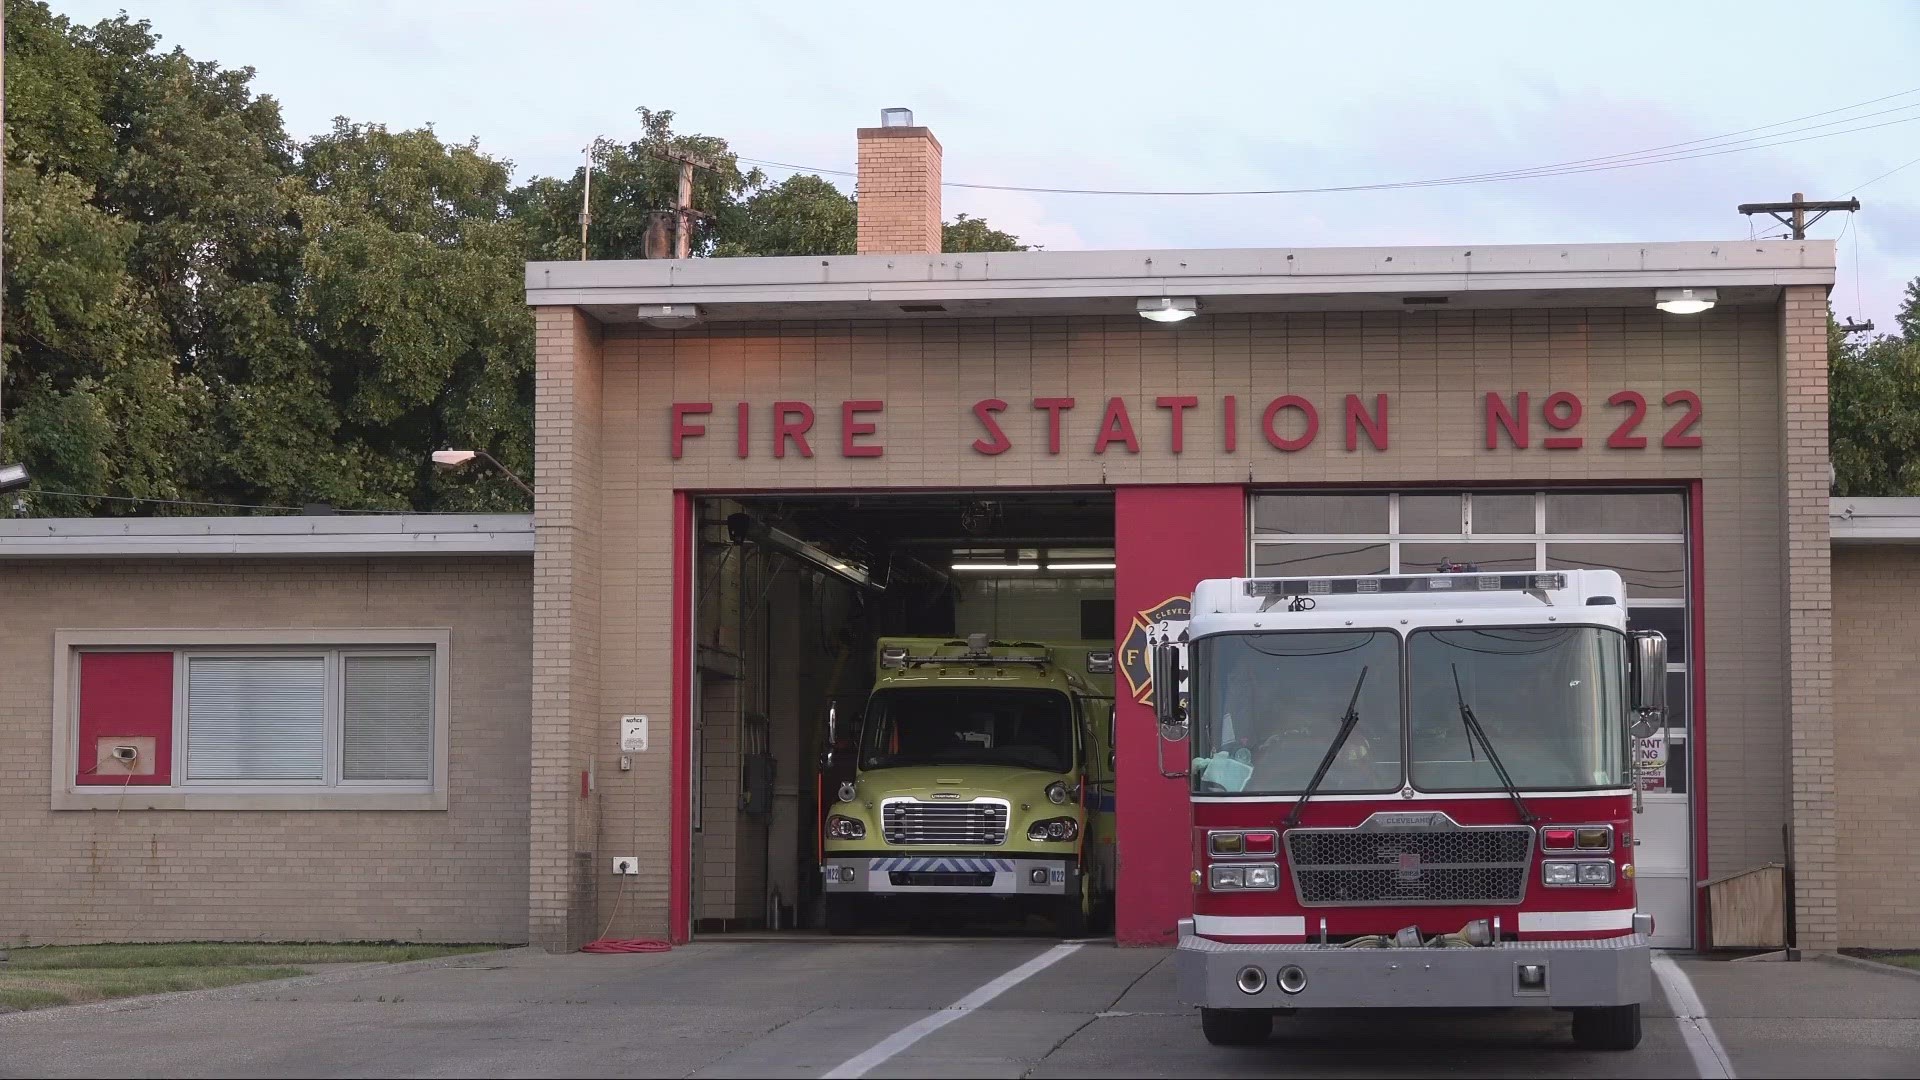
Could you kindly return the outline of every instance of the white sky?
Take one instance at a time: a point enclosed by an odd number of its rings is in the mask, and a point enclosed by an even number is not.
[[[675,110],[678,130],[724,136],[742,156],[850,169],[855,127],[876,124],[879,107],[906,106],[943,141],[948,181],[1098,188],[1200,189],[1323,186],[1481,173],[1628,152],[1792,119],[1920,87],[1920,2],[1781,3],[1264,3],[1000,2],[949,4],[433,0],[51,0],[55,10],[88,23],[125,9],[198,59],[257,69],[256,88],[277,98],[294,135],[317,133],[337,115],[404,128],[423,124],[516,162],[518,176],[569,173],[592,137],[632,138],[637,106]],[[1920,92],[1860,110],[1900,109],[1847,126],[1914,120],[1836,137],[1686,162],[1506,183],[1363,193],[1187,199],[946,191],[947,217],[965,210],[1050,249],[1723,239],[1749,236],[1738,202],[1836,198],[1920,155]],[[1834,310],[1890,328],[1903,283],[1920,274],[1920,163],[1858,191],[1866,209],[1848,229],[1844,213],[1827,217],[1810,234],[1843,238]]]

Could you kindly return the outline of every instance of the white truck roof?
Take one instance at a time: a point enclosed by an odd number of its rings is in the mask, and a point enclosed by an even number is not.
[[[1624,630],[1626,617],[1624,584],[1613,570],[1572,569],[1522,572],[1207,579],[1196,586],[1192,599],[1191,636],[1243,630],[1437,626],[1441,625],[1596,624]]]

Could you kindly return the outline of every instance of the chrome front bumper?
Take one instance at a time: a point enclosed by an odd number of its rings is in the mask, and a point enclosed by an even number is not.
[[[1509,942],[1477,948],[1344,948],[1314,944],[1232,943],[1196,936],[1191,919],[1182,919],[1175,962],[1180,998],[1186,1004],[1218,1009],[1394,1007],[1607,1006],[1644,1002],[1650,995],[1650,949],[1641,932],[1608,939]],[[1297,967],[1305,982],[1294,994],[1280,988],[1282,970]],[[1250,966],[1260,971],[1258,992],[1246,993],[1239,984],[1242,971]],[[1528,980],[1537,968],[1542,986]]]
[[[1034,858],[991,856],[939,856],[929,855],[839,856],[828,854],[820,872],[826,894],[908,895],[951,894],[1004,895],[1065,895],[1073,861],[1063,858]],[[941,879],[947,875],[969,875],[983,883],[954,884]]]

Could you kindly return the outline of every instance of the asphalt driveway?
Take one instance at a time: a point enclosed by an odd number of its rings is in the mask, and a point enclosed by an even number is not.
[[[1571,1047],[1566,1015],[1518,1009],[1488,1014],[1332,1014],[1280,1020],[1269,1046],[1236,1050],[1211,1047],[1201,1038],[1196,1015],[1176,1002],[1170,953],[1089,943],[1071,949],[1036,940],[836,941],[799,938],[782,941],[710,941],[655,956],[553,956],[521,950],[385,971],[342,973],[336,981],[272,984],[0,1017],[0,1076],[848,1076],[1235,1076],[1471,1074],[1493,1076],[1905,1076],[1920,1071],[1920,979],[1832,962],[1744,963],[1678,958],[1687,991],[1663,989],[1647,1009],[1644,1043],[1633,1053],[1594,1053]]]

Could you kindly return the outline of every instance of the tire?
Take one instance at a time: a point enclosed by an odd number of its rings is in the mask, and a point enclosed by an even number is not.
[[[1573,1009],[1573,1036],[1575,1044],[1584,1049],[1618,1051],[1631,1050],[1638,1046],[1642,1039],[1641,1004],[1607,1007],[1582,1007]]]
[[[1267,1010],[1216,1009],[1201,1008],[1201,1021],[1203,1033],[1210,1044],[1218,1046],[1256,1046],[1265,1043],[1272,1033],[1273,1015]]]
[[[825,898],[825,928],[832,934],[845,934],[860,928],[865,921],[866,910],[859,896],[828,894]]]

